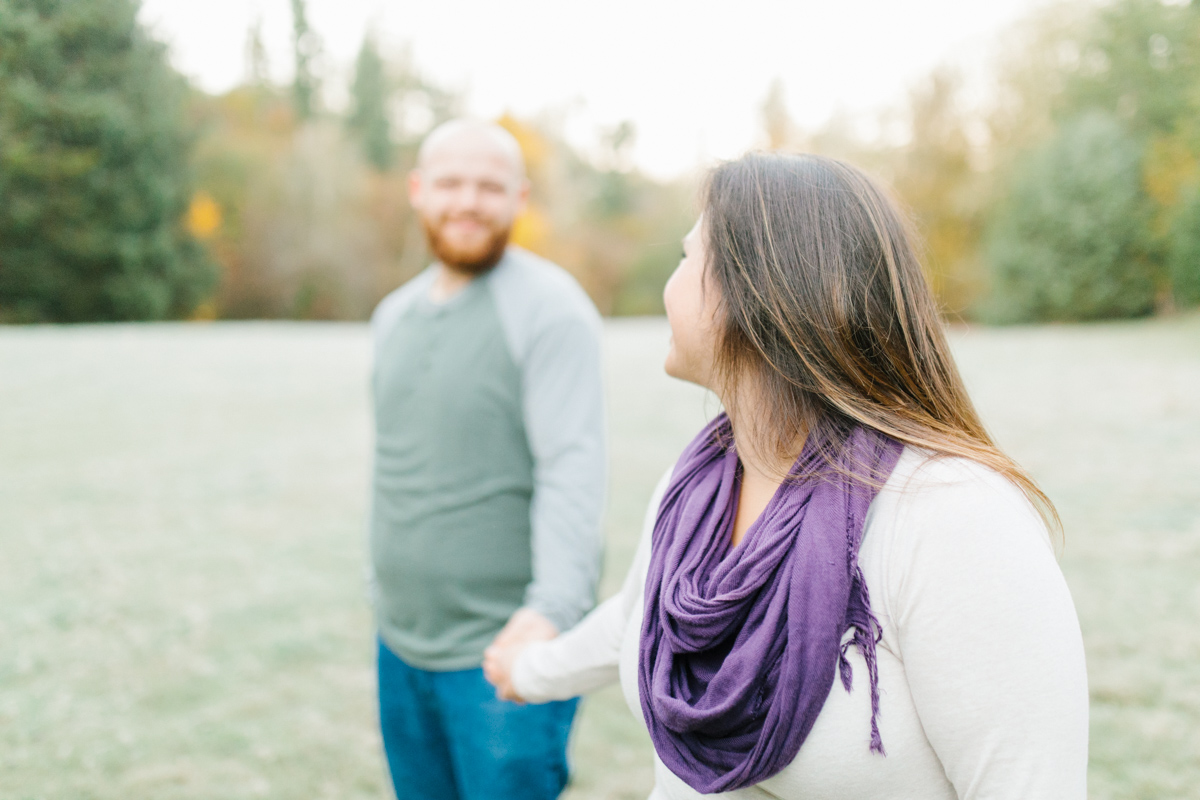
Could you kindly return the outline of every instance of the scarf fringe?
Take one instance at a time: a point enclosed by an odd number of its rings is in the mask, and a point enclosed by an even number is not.
[[[870,751],[886,756],[878,725],[880,702],[876,645],[882,638],[882,628],[870,608],[870,602],[861,568],[855,563],[853,567],[853,577],[850,606],[847,619],[849,625],[854,631],[853,637],[841,645],[839,652],[838,670],[842,685],[847,693],[851,692],[853,681],[853,670],[846,656],[847,649],[853,644],[859,651],[867,665],[871,706],[871,722]]]

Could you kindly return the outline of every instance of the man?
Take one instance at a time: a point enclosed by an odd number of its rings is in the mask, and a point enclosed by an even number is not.
[[[437,262],[383,300],[373,316],[376,441],[371,531],[373,596],[379,629],[379,703],[385,753],[398,797],[434,800],[537,800],[557,797],[567,780],[566,745],[576,701],[534,706],[500,701],[481,673],[482,654],[489,644],[551,637],[575,624],[593,604],[601,550],[600,518],[606,477],[598,313],[575,281],[562,269],[508,243],[510,231],[529,194],[521,153],[514,138],[497,125],[457,119],[438,127],[424,142],[410,180],[410,196]]]

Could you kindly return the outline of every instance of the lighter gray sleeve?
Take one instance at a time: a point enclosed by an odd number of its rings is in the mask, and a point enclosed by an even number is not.
[[[525,594],[525,605],[544,615],[562,631],[572,628],[594,605],[603,547],[601,521],[605,498],[607,470],[601,352],[601,326],[598,314],[577,285],[563,286],[566,274],[547,276],[542,269],[512,270],[494,284],[501,318],[522,372],[523,416],[534,465],[534,489],[531,512],[532,580]],[[510,279],[522,272],[536,287]]]
[[[543,329],[532,344],[525,363],[523,406],[528,439],[534,459],[534,493],[531,512],[533,567],[533,580],[526,592],[525,604],[549,618],[561,631],[572,627],[593,606],[598,578],[602,547],[601,519],[605,494],[606,463],[600,344],[598,332],[584,320],[567,318]]]

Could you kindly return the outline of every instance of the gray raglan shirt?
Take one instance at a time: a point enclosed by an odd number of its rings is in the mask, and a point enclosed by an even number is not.
[[[518,607],[529,606],[566,631],[593,606],[602,545],[600,524],[606,473],[599,314],[577,283],[561,267],[511,246],[499,264],[442,304],[428,297],[436,272],[430,268],[382,300],[373,317],[376,444],[371,518],[372,592],[381,638],[398,656],[419,669],[450,670],[479,666],[484,649]]]

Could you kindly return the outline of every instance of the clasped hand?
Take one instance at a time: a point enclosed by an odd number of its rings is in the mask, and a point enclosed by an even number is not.
[[[512,685],[512,668],[517,657],[524,648],[533,642],[551,640],[559,634],[555,625],[538,612],[528,608],[522,608],[515,612],[506,625],[484,652],[483,668],[486,679],[495,687],[498,698],[520,703],[524,702]]]

